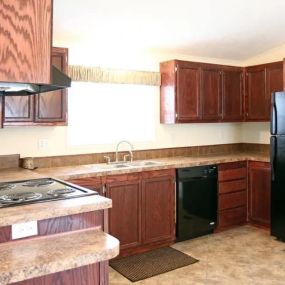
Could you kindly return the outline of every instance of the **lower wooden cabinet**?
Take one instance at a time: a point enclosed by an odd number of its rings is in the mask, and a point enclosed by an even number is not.
[[[225,229],[234,226],[246,223],[247,219],[247,161],[237,162],[220,164],[218,167],[218,194],[218,230]]]
[[[109,211],[109,233],[120,240],[120,251],[127,249],[137,247],[142,244],[141,229],[141,187],[138,173],[131,174],[112,176],[106,178],[106,196],[112,200],[112,207]]]
[[[248,173],[249,181],[248,185],[249,197],[249,222],[256,224],[263,226],[270,226],[270,215],[271,193],[271,169],[269,163],[261,162],[249,161]]]
[[[121,244],[120,249],[120,256],[124,256],[149,250],[164,245],[168,245],[174,242],[175,236],[175,172],[172,168],[171,170],[163,170],[153,171],[124,175],[108,176],[106,179],[106,196],[112,199],[112,208],[109,215],[109,233],[119,239]]]
[[[174,209],[175,200],[174,181],[175,177],[170,173],[163,171],[155,171],[151,172],[146,172],[142,174],[142,208],[143,244],[149,244],[153,242],[172,240],[175,235],[175,229],[174,220],[175,216]]]

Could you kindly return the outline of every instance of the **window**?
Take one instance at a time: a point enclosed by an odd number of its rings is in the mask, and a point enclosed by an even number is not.
[[[71,145],[103,144],[114,143],[124,139],[134,142],[142,142],[154,140],[155,137],[156,107],[157,98],[159,93],[159,87],[155,86],[116,84],[106,84],[79,82],[73,82],[72,86],[69,90],[69,116],[68,139]]]

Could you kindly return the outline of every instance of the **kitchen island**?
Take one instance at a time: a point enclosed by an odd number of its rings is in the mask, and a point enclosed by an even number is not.
[[[60,284],[76,285],[85,284],[108,284],[108,260],[118,255],[119,251],[119,241],[106,233],[108,229],[106,222],[107,212],[112,205],[112,200],[98,195],[77,198],[1,208],[0,223],[0,284],[34,285],[43,284],[55,284],[55,282],[61,282]],[[15,168],[0,171],[1,182],[40,178],[45,177],[31,171]],[[36,220],[37,226],[37,234],[26,238],[12,240],[12,225]]]

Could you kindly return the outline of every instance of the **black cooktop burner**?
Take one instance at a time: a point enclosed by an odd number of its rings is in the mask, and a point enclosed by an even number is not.
[[[1,196],[0,197],[0,202],[3,203],[19,203],[23,202],[36,200],[42,197],[42,194],[33,192],[25,192],[21,193],[13,193]]]
[[[38,179],[37,180],[33,180],[27,181],[22,184],[22,186],[29,187],[36,187],[47,186],[52,184],[56,182],[53,181],[48,179],[41,179],[43,180]]]
[[[75,192],[77,190],[70,188],[64,188],[60,189],[57,189],[51,190],[46,193],[49,195],[56,196],[68,194]]]
[[[33,203],[44,202],[55,200],[67,199],[86,196],[93,195],[97,195],[98,192],[75,185],[57,179],[49,178],[42,178],[38,179],[29,180],[21,181],[15,181],[0,183],[0,208],[20,205]]]

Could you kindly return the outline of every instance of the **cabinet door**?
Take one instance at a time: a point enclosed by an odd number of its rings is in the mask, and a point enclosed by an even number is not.
[[[267,102],[268,104],[268,99],[266,95],[265,84],[266,78],[266,74],[265,67],[256,67],[248,68],[246,74],[246,85],[247,105],[247,109],[246,120],[266,120],[268,116],[267,111],[268,111]]]
[[[0,44],[0,60],[1,64],[0,75],[0,81],[5,82],[19,82],[50,83],[51,69],[50,63],[52,34],[52,0],[42,0],[16,1],[2,0],[0,3],[1,19]]]
[[[250,162],[249,165],[249,218],[251,222],[269,226],[270,224],[270,214],[271,194],[270,196],[271,188],[271,181],[270,164],[261,162]]]
[[[202,94],[201,100],[202,110],[202,119],[208,121],[218,121],[222,118],[221,101],[221,82],[220,71],[215,69],[203,69],[202,72],[201,88]]]
[[[242,121],[244,117],[243,106],[243,72],[241,71],[224,70],[222,73],[222,88],[223,98],[222,102],[223,106],[223,121]]]
[[[47,122],[51,123],[53,122],[56,124],[60,122],[67,123],[67,89],[62,89],[64,90],[60,90],[38,94],[37,94],[35,98],[35,122]],[[52,57],[52,64],[60,70],[67,74],[68,63],[67,61],[68,55],[68,49],[62,48],[53,48]]]
[[[159,171],[155,171],[142,174],[145,176],[142,181],[142,217],[143,239],[143,243],[146,244],[158,241],[169,240],[174,239],[175,231],[174,227],[175,211],[174,201],[175,197],[174,176],[175,175],[159,176]]]
[[[28,96],[6,96],[5,99],[5,123],[7,123],[7,125],[14,123],[21,122],[33,122],[34,118],[34,95],[30,95]]]
[[[279,91],[283,91],[283,62],[277,62],[270,64],[266,65],[266,115],[266,119],[270,121],[271,103],[271,96],[273,92]]]
[[[3,128],[4,112],[4,96],[0,96],[0,128]]]
[[[109,213],[109,233],[119,239],[120,243],[120,249],[122,250],[138,246],[141,244],[141,214],[140,212],[141,196],[140,184],[139,180],[128,180],[122,181],[124,177],[116,176],[112,177],[108,177],[107,180],[113,179],[112,183],[107,181],[106,186],[106,196],[112,200],[112,207]]]
[[[176,107],[176,113],[177,115],[176,122],[188,122],[195,121],[199,120],[200,116],[200,69],[195,67],[191,68],[182,67],[178,67],[177,72],[177,88],[176,93],[177,91],[176,102],[177,106]]]

